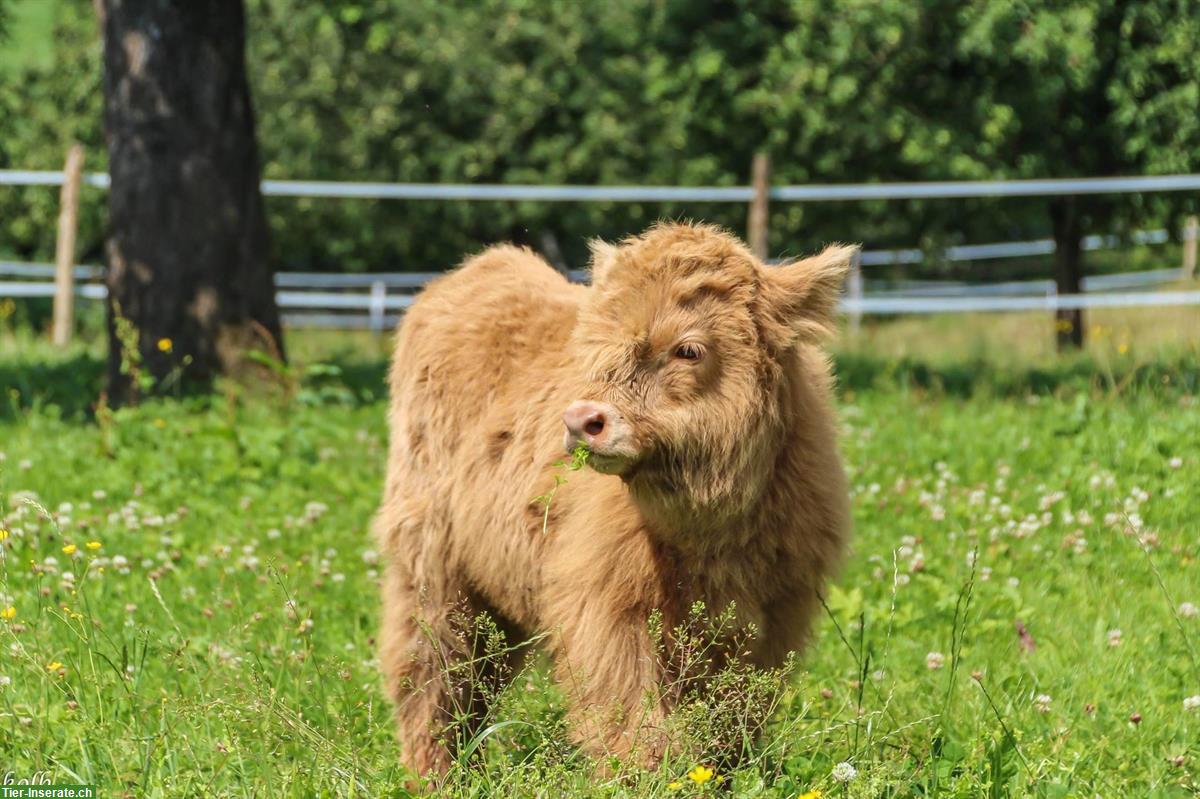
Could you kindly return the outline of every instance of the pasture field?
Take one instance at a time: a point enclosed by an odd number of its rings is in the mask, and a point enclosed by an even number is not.
[[[1194,344],[1145,351],[1115,341],[1077,359],[1015,363],[966,345],[952,352],[871,354],[890,337],[873,327],[839,357],[844,452],[854,491],[855,543],[808,652],[784,687],[766,735],[736,772],[708,774],[702,757],[673,760],[654,773],[596,781],[567,740],[555,690],[537,659],[518,676],[498,707],[475,758],[454,771],[445,796],[753,796],[764,797],[1195,796],[1200,788],[1200,354]],[[103,796],[403,796],[405,782],[374,660],[378,559],[367,531],[382,480],[386,440],[382,378],[386,342],[357,337],[297,337],[291,344],[296,363],[275,387],[221,386],[213,395],[151,401],[135,408],[92,413],[101,361],[91,348],[57,356],[26,336],[0,336],[0,771],[101,785]]]

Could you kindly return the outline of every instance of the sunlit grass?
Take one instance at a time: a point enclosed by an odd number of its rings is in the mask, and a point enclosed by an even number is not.
[[[1200,527],[1200,410],[1194,393],[1173,384],[1111,390],[1102,379],[1063,382],[1051,393],[947,395],[904,384],[843,391],[843,441],[854,494],[856,541],[846,569],[827,593],[828,612],[753,757],[733,775],[696,756],[628,782],[598,782],[567,739],[557,693],[541,663],[517,677],[496,719],[522,722],[496,729],[478,744],[483,761],[453,775],[452,795],[690,795],[728,790],[747,796],[982,796],[1195,795],[1200,754]],[[296,341],[292,353],[373,364],[352,391],[300,392],[291,400],[227,386],[212,396],[150,403],[98,419],[59,413],[63,397],[78,387],[69,373],[46,372],[0,415],[0,668],[0,763],[18,775],[47,769],[64,781],[95,782],[115,796],[402,795],[404,781],[374,658],[379,563],[366,529],[378,499],[386,449],[380,363],[388,342],[365,337]],[[54,363],[27,349],[0,363]]]

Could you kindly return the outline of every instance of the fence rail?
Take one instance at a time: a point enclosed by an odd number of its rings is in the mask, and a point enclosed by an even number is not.
[[[1200,304],[1200,292],[1153,290],[1183,279],[1182,269],[1162,269],[1149,271],[1093,276],[1084,279],[1084,295],[1056,295],[1053,281],[1037,280],[976,284],[941,281],[916,281],[897,287],[887,287],[880,281],[867,281],[864,294],[843,299],[840,311],[850,314],[919,314],[1165,305]],[[415,291],[440,273],[396,273],[372,275],[348,275],[313,273],[276,273],[275,279],[277,290],[276,298],[287,326],[383,331],[394,326],[401,312],[411,305]],[[0,262],[0,276],[43,277],[47,280],[0,280],[0,297],[33,298],[55,297],[52,264]],[[101,273],[97,267],[83,266],[75,268],[81,282],[74,288],[77,296],[98,301],[107,295],[105,285],[93,282]],[[577,282],[586,282],[587,272],[574,271],[568,276]]]
[[[405,183],[279,180],[262,180],[262,193],[272,196],[373,199],[571,202],[718,202],[747,203],[755,199],[753,186],[600,186],[568,185]],[[1181,174],[1158,176],[922,182],[853,184],[820,184],[772,186],[767,191],[768,199],[786,202],[1017,197],[1188,191],[1200,190],[1200,174]],[[60,186],[64,181],[63,171],[0,170],[0,185],[25,186]],[[107,190],[111,181],[106,173],[89,173],[83,176],[84,185]]]
[[[752,186],[618,186],[451,184],[262,180],[264,195],[348,199],[446,201],[631,202],[748,203],[750,208],[750,239],[760,257],[765,257],[767,201],[813,202],[918,199],[946,199],[1200,191],[1200,174],[1124,177],[854,184],[770,185],[770,162],[761,154],[754,158]],[[1196,260],[1197,225],[1193,217],[1185,228],[1183,268],[1085,278],[1082,295],[1057,295],[1052,281],[1038,280],[974,285],[947,281],[906,281],[894,286],[864,279],[862,267],[915,264],[932,257],[951,262],[975,262],[1053,254],[1056,245],[1051,239],[952,246],[933,256],[919,249],[864,251],[856,262],[842,308],[856,325],[863,314],[932,313],[1199,304],[1200,292],[1152,290],[1192,275]],[[322,327],[359,327],[381,330],[392,325],[412,300],[412,293],[439,274],[394,272],[366,274],[277,273],[277,298],[285,323]],[[58,292],[53,282],[35,279],[56,277],[55,265],[0,261],[0,297],[55,297],[56,312],[69,307],[73,295],[96,299],[106,296],[99,266],[72,266],[70,253],[59,252]],[[105,191],[111,183],[107,173],[82,173],[69,161],[64,171],[0,170],[0,186],[87,186]],[[1167,230],[1131,232],[1128,240],[1141,244],[1161,244],[1171,239]],[[1085,251],[1118,247],[1121,237],[1089,236],[1080,242]],[[586,281],[585,271],[570,271],[571,280]]]

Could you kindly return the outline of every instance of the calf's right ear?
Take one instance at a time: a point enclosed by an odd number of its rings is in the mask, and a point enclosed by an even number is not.
[[[616,258],[617,246],[597,238],[587,241],[591,256],[590,269],[592,284],[594,285],[603,281]]]
[[[797,341],[817,342],[831,335],[835,328],[835,317],[838,301],[845,278],[859,249],[857,245],[834,244],[827,247],[819,254],[775,267],[767,267],[763,290],[768,335],[772,336],[776,345],[785,347]]]

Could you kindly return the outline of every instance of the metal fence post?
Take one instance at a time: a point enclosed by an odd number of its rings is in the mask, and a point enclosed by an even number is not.
[[[1198,242],[1200,238],[1200,217],[1192,215],[1186,218],[1183,234],[1183,253],[1182,270],[1184,280],[1191,280],[1196,274]]]
[[[77,231],[79,193],[82,176],[84,153],[82,146],[76,142],[69,150],[64,169],[64,181],[61,189],[56,248],[55,292],[53,306],[52,342],[58,348],[68,344],[72,335],[74,323],[74,268]]]
[[[761,260],[765,261],[769,255],[768,228],[768,212],[770,173],[770,165],[769,156],[765,153],[760,152],[755,154],[752,166],[752,187],[753,195],[749,206],[747,226],[747,238],[751,251]]]
[[[849,317],[850,332],[852,336],[857,336],[861,328],[863,300],[864,296],[864,280],[861,265],[861,250],[856,250],[852,258],[850,269],[847,278],[847,295],[851,302]]]
[[[386,284],[382,281],[374,281],[371,285],[370,302],[369,306],[370,328],[374,333],[382,332],[385,326],[386,296]]]

